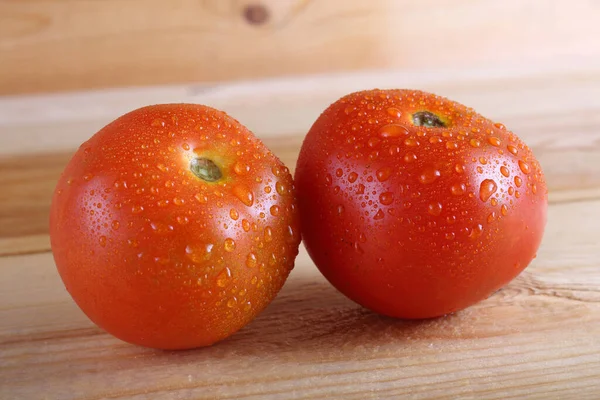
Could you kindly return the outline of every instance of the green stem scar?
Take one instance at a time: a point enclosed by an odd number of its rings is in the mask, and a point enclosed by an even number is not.
[[[437,115],[428,111],[419,111],[421,112],[414,113],[412,117],[413,117],[413,123],[415,126],[434,127],[446,127],[446,123]]]
[[[199,178],[205,181],[209,182],[213,182],[217,181],[222,178],[222,173],[219,167],[211,160],[207,158],[193,158],[190,163],[190,168],[191,172]]]

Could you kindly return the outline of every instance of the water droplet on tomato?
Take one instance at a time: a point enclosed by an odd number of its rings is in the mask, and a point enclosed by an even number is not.
[[[411,152],[407,153],[406,153],[403,158],[406,163],[411,163],[417,160],[417,155]]]
[[[481,141],[478,139],[472,138],[469,142],[471,146],[477,148],[481,146]]]
[[[452,141],[448,141],[447,143],[446,141],[446,149],[451,150],[457,149],[458,148],[458,144],[456,142]]]
[[[514,155],[516,155],[518,154],[518,150],[515,146],[511,145],[507,145],[507,150]]]
[[[118,230],[120,226],[120,225],[119,221],[115,220],[113,220],[111,226],[113,230]]]
[[[178,216],[177,215],[176,220],[180,225],[185,225],[190,222],[189,221],[188,217],[184,216]]]
[[[275,205],[272,205],[270,208],[270,213],[272,216],[276,216],[279,215],[280,211],[280,210],[279,206]]]
[[[454,240],[455,238],[455,233],[453,232],[448,232],[445,234],[445,238],[448,240]]]
[[[244,163],[238,161],[238,162],[235,163],[234,168],[234,172],[238,175],[243,175],[247,174],[250,170],[250,166]]]
[[[235,250],[236,245],[235,241],[231,238],[226,238],[224,242],[224,248],[227,252],[231,252]]]
[[[522,178],[518,176],[515,176],[514,180],[515,184],[517,187],[521,187],[522,183]]]
[[[250,222],[248,220],[244,219],[242,221],[242,227],[245,232],[249,232],[251,228]]]
[[[499,138],[492,136],[488,138],[488,142],[492,145],[497,147],[500,146],[501,142]]]
[[[506,177],[509,177],[510,175],[509,169],[505,166],[501,166],[500,169],[501,174]]]
[[[441,175],[440,171],[432,167],[427,167],[429,168],[424,169],[419,176],[419,181],[424,184],[430,184],[437,180]]]
[[[232,275],[231,271],[229,267],[225,267],[217,276],[216,282],[218,287],[225,287],[227,284],[231,279]]]
[[[428,205],[428,213],[434,216],[438,216],[441,214],[443,207],[443,205],[439,202],[433,202]]]
[[[234,220],[238,220],[239,216],[239,214],[237,210],[232,208],[229,213],[231,219]]]
[[[495,181],[490,179],[486,179],[481,182],[479,194],[480,199],[484,202],[486,202],[497,190],[497,185]]]
[[[358,174],[355,172],[351,172],[348,176],[348,180],[350,183],[354,183],[357,179],[358,178]]]
[[[453,184],[451,187],[451,193],[456,196],[458,196],[463,195],[466,191],[466,185],[463,183],[459,183],[461,184]]]
[[[479,161],[482,165],[486,165],[488,162],[487,158],[486,158],[482,156],[483,157],[479,157]]]
[[[464,173],[464,165],[457,163],[456,165],[455,163],[454,169],[456,173],[460,174]]]
[[[106,245],[107,240],[106,236],[100,236],[99,239],[99,243],[101,247],[105,247]]]
[[[408,134],[409,130],[405,126],[398,124],[388,124],[379,129],[379,136],[382,138],[390,138],[404,136]]]
[[[522,160],[520,160],[518,161],[519,167],[524,174],[529,174],[530,172],[530,167],[528,163]]]
[[[504,203],[501,207],[501,213],[504,217],[505,216],[508,214],[508,208]]]
[[[391,107],[386,110],[387,114],[395,118],[400,118],[401,114],[401,112],[399,109],[392,107]]]
[[[496,218],[497,217],[496,212],[492,212],[488,215],[487,220],[487,222],[490,223],[492,223]]]
[[[286,194],[287,194],[287,188],[284,183],[280,182],[282,181],[277,181],[276,184],[276,192],[283,196]]]
[[[384,213],[380,208],[377,213],[374,215],[373,219],[376,220],[380,220],[384,218]]]
[[[376,171],[376,176],[378,181],[382,182],[387,181],[390,177],[392,173],[392,169],[391,168],[386,166],[381,168]]]
[[[131,209],[132,213],[136,214],[141,213],[144,209],[144,207],[140,205],[133,205]]]
[[[264,238],[265,242],[271,242],[273,239],[273,232],[271,227],[270,226],[266,226],[264,230]]]
[[[236,186],[232,189],[233,194],[245,205],[249,207],[251,207],[254,203],[254,196],[252,192],[252,191],[243,186],[238,186],[240,185]]]
[[[379,197],[379,202],[384,205],[389,205],[393,203],[394,198],[393,193],[389,192],[383,192],[385,193],[381,193]]]

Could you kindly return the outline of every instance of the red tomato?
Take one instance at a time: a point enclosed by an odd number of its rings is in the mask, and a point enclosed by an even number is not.
[[[534,258],[542,237],[547,212],[547,189],[540,166],[528,147],[514,134],[462,105],[428,93],[404,90],[373,90],[348,95],[331,105],[314,123],[302,146],[295,175],[304,243],[315,264],[332,284],[352,300],[381,314],[405,318],[429,318],[457,311],[484,299],[516,277]]]
[[[300,240],[299,225],[292,179],[287,168],[246,128],[223,112],[200,105],[174,104],[150,106],[130,112],[106,126],[81,146],[67,166],[57,185],[51,208],[50,224],[51,244],[58,270],[69,293],[93,322],[120,339],[143,346],[167,349],[179,349],[210,345],[229,336],[245,325],[267,306],[281,288],[293,266]]]

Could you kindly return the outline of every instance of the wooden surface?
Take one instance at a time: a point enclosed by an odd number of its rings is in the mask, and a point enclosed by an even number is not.
[[[575,69],[569,64],[533,65],[516,68],[436,70],[341,75],[208,86],[176,86],[43,96],[0,98],[0,362],[0,399],[135,399],[236,398],[259,399],[284,398],[434,398],[497,399],[524,398],[598,399],[600,388],[600,68],[591,64]],[[110,337],[86,319],[66,293],[53,264],[47,233],[48,204],[54,183],[70,155],[80,143],[113,118],[138,106],[158,102],[183,101],[203,103],[224,109],[254,130],[292,168],[304,133],[325,106],[346,92],[370,87],[409,87],[426,89],[454,98],[509,126],[531,146],[543,165],[550,191],[549,221],[539,256],[519,278],[487,300],[458,314],[418,323],[379,317],[345,299],[322,278],[303,250],[281,294],[255,321],[226,341],[209,348],[178,352],[165,352],[139,348]]]
[[[563,60],[585,60],[600,57],[600,3],[596,0],[547,1],[535,0],[425,0],[168,0],[0,0],[0,94],[28,93],[79,89],[190,82],[212,82],[256,77],[373,68],[427,68],[431,66],[460,67],[503,65],[519,62],[552,63]]]

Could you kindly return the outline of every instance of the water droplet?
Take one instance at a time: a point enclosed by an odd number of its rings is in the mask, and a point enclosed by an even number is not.
[[[404,140],[404,144],[407,146],[411,147],[415,147],[420,145],[420,143],[417,139],[413,137],[409,137]]]
[[[449,232],[445,234],[445,238],[448,240],[454,240],[455,238],[455,233],[453,232]]]
[[[158,234],[167,234],[173,232],[174,228],[172,225],[166,224],[159,222],[150,222],[150,225],[153,231]]]
[[[401,112],[399,109],[392,107],[391,107],[386,110],[387,114],[395,118],[400,118],[401,114]]]
[[[410,163],[416,161],[417,159],[417,157],[415,153],[409,152],[408,154],[407,152],[403,158],[406,163]]]
[[[456,196],[458,196],[463,195],[466,191],[466,185],[463,183],[459,183],[461,184],[455,184],[451,186],[451,193]]]
[[[251,279],[251,283],[252,285],[256,285],[258,281],[258,280],[257,276],[253,276]]]
[[[272,216],[276,216],[279,215],[280,211],[280,207],[276,205],[274,205],[270,207],[270,213]]]
[[[238,161],[234,166],[234,172],[238,175],[243,175],[247,174],[250,170],[250,166],[246,164],[242,163]]]
[[[224,242],[224,247],[227,252],[231,252],[236,249],[235,248],[236,244],[234,240],[230,238],[226,238]]]
[[[431,167],[424,169],[419,176],[419,181],[424,184],[430,184],[437,180],[441,175],[440,171],[432,167]]]
[[[277,181],[276,184],[276,192],[283,196],[286,194],[287,194],[287,188],[284,183],[280,182],[282,181]]]
[[[517,191],[515,191],[515,196],[516,198],[520,198],[520,193],[517,189]]]
[[[482,156],[483,157],[479,157],[479,161],[482,165],[486,165],[488,162],[487,158],[486,158]]]
[[[494,123],[494,126],[499,129],[505,130],[506,129],[505,125],[504,125],[501,123]]]
[[[101,247],[105,247],[106,245],[107,240],[106,236],[100,236],[99,239],[99,243]]]
[[[428,213],[434,216],[438,216],[441,214],[443,207],[443,205],[439,202],[433,202],[435,203],[430,203],[428,206]]]
[[[230,271],[229,267],[226,267],[218,274],[216,282],[218,287],[225,287],[230,280],[232,276],[231,269]]]
[[[251,228],[250,222],[248,220],[244,219],[242,221],[242,227],[245,232],[249,232]]]
[[[180,225],[185,225],[190,222],[189,221],[188,217],[184,216],[178,216],[177,215],[176,220]]]
[[[530,167],[528,163],[522,160],[520,160],[518,161],[519,167],[524,174],[529,174],[530,172]]]
[[[208,198],[205,194],[201,193],[196,193],[194,197],[199,203],[203,204],[207,203],[208,199]]]
[[[113,220],[111,226],[113,230],[118,230],[120,226],[120,225],[119,221],[115,220]]]
[[[483,174],[483,168],[481,166],[477,166],[476,171],[481,174],[482,172]]]
[[[497,217],[496,212],[492,212],[488,215],[487,220],[487,222],[490,223],[492,223],[496,218]]]
[[[474,138],[469,141],[469,142],[471,146],[477,148],[481,146],[481,141],[477,139]]]
[[[165,127],[166,124],[164,120],[160,119],[154,119],[151,124],[151,126],[156,127]]]
[[[483,202],[486,202],[497,190],[497,185],[495,181],[490,179],[486,179],[481,182],[479,194],[480,198]]]
[[[174,204],[179,206],[184,204],[185,202],[185,200],[181,198],[179,198],[175,197],[177,198],[173,198],[173,202]]]
[[[464,165],[457,163],[456,165],[455,163],[454,169],[456,173],[460,174],[464,173]]]
[[[140,205],[135,205],[131,207],[131,212],[135,214],[141,213],[144,209],[144,207]]]
[[[470,231],[469,236],[469,238],[474,239],[480,236],[482,236],[481,235],[483,231],[483,225],[479,224],[478,224]]]
[[[380,220],[384,218],[384,213],[380,208],[377,213],[374,215],[373,219],[376,220]]]
[[[157,202],[157,206],[160,207],[165,207],[169,204],[169,200],[160,200]]]
[[[379,136],[383,138],[390,138],[404,136],[408,134],[409,130],[405,126],[398,124],[388,124],[379,129]]]
[[[253,268],[256,267],[257,263],[257,257],[255,253],[251,252],[247,255],[246,262],[247,267]]]
[[[510,175],[509,169],[505,166],[501,166],[500,169],[501,174],[506,177],[509,177]]]
[[[495,207],[496,205],[497,207],[498,202],[499,201],[495,198],[492,198],[491,201],[491,205]]]
[[[500,146],[501,142],[499,138],[492,136],[488,138],[488,142],[492,145],[497,147]]]
[[[390,178],[392,171],[393,170],[389,167],[382,167],[376,171],[376,176],[378,180],[378,181],[382,182],[386,181]]]
[[[452,141],[448,141],[447,143],[446,141],[446,149],[451,150],[457,149],[458,148],[458,144],[456,142]]]
[[[273,239],[273,231],[271,227],[270,226],[266,226],[264,230],[264,238],[265,242],[271,242]]]
[[[229,214],[231,219],[234,220],[238,220],[239,216],[239,214],[237,210],[235,209],[230,209],[230,213]]]
[[[381,193],[379,197],[379,202],[384,205],[389,205],[393,203],[394,198],[393,193],[389,192],[383,192],[385,193]]]
[[[537,186],[534,182],[531,187],[532,193],[535,194],[537,193]]]
[[[504,203],[501,207],[501,213],[504,217],[505,216],[508,214],[508,208]]]
[[[341,205],[338,205],[336,209],[337,211],[338,216],[342,214],[344,211],[344,206],[340,204]]]
[[[356,194],[364,194],[365,190],[365,186],[362,184],[358,184],[358,188],[357,189]]]
[[[515,146],[511,145],[507,145],[507,150],[514,155],[516,155],[518,154],[518,150]]]
[[[93,177],[93,175],[91,174],[85,174],[83,177],[84,181],[86,181],[86,182],[91,180]]]
[[[429,142],[432,144],[440,143],[444,140],[441,137],[437,136],[432,136],[431,138],[430,136]]]
[[[354,183],[357,179],[358,178],[358,174],[354,172],[351,172],[348,176],[348,180],[350,183]]]
[[[521,187],[522,183],[522,178],[518,176],[515,176],[514,180],[515,184],[517,187]]]
[[[232,190],[234,195],[245,205],[249,207],[251,207],[254,203],[254,196],[252,192],[245,187],[243,186],[235,186]]]

